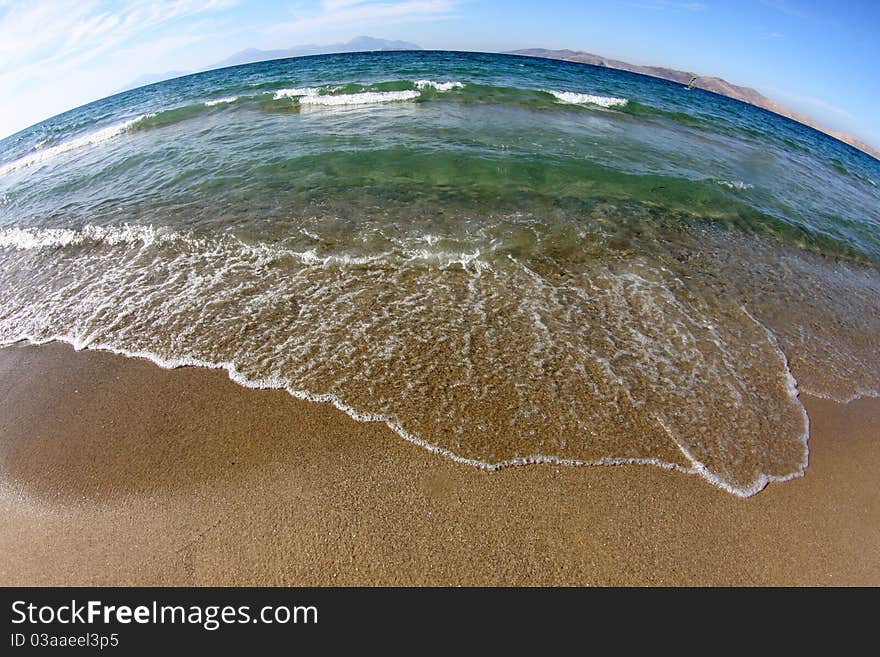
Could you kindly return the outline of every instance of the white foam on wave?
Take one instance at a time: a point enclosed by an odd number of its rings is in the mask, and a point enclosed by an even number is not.
[[[26,250],[75,246],[90,243],[102,242],[111,245],[141,243],[148,245],[161,242],[173,241],[183,238],[178,234],[161,228],[126,224],[119,226],[109,227],[86,225],[80,230],[61,228],[13,228],[0,230],[0,248],[10,248],[18,250]]]
[[[304,252],[286,251],[285,254],[295,258],[304,264],[320,266],[324,267],[336,265],[347,266],[359,266],[381,261],[386,258],[389,254],[385,253],[369,256],[353,256],[345,254],[341,255],[319,255],[316,249],[311,249]]]
[[[123,224],[109,227],[93,225],[86,225],[78,230],[63,228],[13,228],[0,230],[0,249],[30,250],[49,249],[100,243],[111,246],[121,245],[147,247],[155,245],[176,244],[196,251],[209,252],[217,248],[219,244],[165,228],[148,225]],[[273,245],[245,243],[235,237],[224,238],[224,243],[234,245],[235,249],[248,254],[261,263],[284,257],[292,258],[305,265],[321,267],[338,266],[359,266],[384,260],[392,254],[386,253],[367,256],[319,254],[316,249],[297,251]]]
[[[724,180],[716,180],[717,184],[732,189],[743,191],[754,187],[752,184],[737,180],[730,181]]]
[[[309,88],[290,88],[280,89],[275,91],[273,97],[276,100],[287,98],[298,98],[306,96],[317,96],[320,91],[316,88],[307,87]]]
[[[142,246],[177,244],[189,249],[209,251],[217,248],[217,244],[166,228],[147,225],[124,224],[110,227],[87,224],[80,229],[58,228],[12,228],[0,230],[0,249],[31,250],[60,248],[90,244]],[[304,265],[318,267],[359,266],[388,261],[395,258],[395,254],[386,252],[369,255],[335,254],[322,254],[313,248],[302,252],[275,245],[260,244],[248,244],[235,237],[223,238],[234,244],[235,248],[250,255],[260,262],[267,262],[282,257],[292,258]],[[399,260],[412,263],[432,263],[441,269],[458,266],[478,273],[492,267],[489,263],[480,259],[481,251],[467,252],[452,252],[423,249],[404,249],[405,256],[396,255]],[[429,234],[424,239],[431,246],[440,239]]]
[[[93,132],[74,138],[51,147],[37,145],[32,153],[7,164],[0,166],[0,176],[15,170],[42,163],[64,153],[100,143],[114,138],[124,133],[137,123],[155,114],[144,114],[126,121],[111,125]]]
[[[554,96],[558,101],[568,104],[587,104],[596,105],[607,108],[616,107],[622,107],[628,104],[629,99],[588,94],[547,90],[547,92]]]
[[[204,105],[209,107],[223,104],[227,104],[232,103],[236,101],[241,97],[238,96],[231,96],[209,100],[204,102]]]
[[[463,83],[458,81],[438,82],[430,80],[418,80],[414,83],[418,89],[423,89],[432,88],[439,92],[446,92],[455,89],[459,89],[464,87]]]
[[[665,422],[662,417],[654,417],[686,457],[688,466],[651,458],[635,458],[605,457],[589,460],[568,459],[541,452],[504,460],[494,461],[464,457],[445,447],[425,440],[403,428],[398,419],[390,414],[363,412],[345,402],[346,394],[318,393],[294,387],[294,380],[274,375],[263,378],[247,378],[233,361],[214,362],[184,355],[172,359],[150,351],[129,351],[112,344],[112,340],[100,343],[82,332],[63,335],[21,334],[1,342],[6,345],[23,339],[38,344],[57,340],[70,343],[77,349],[98,349],[126,356],[146,358],[165,368],[193,366],[227,370],[229,377],[243,387],[282,389],[299,399],[332,404],[356,420],[382,422],[407,441],[460,463],[491,471],[518,465],[545,463],[570,466],[646,464],[698,475],[728,492],[741,497],[753,496],[769,483],[801,476],[806,465],[806,453],[799,470],[781,476],[763,474],[741,487],[732,485],[703,464],[681,441],[675,439],[675,426]],[[128,226],[112,227],[87,226],[79,231],[64,229],[12,229],[0,232],[0,246],[23,249],[60,247],[94,241],[116,244],[183,242],[185,249],[227,260],[229,252],[220,246],[232,239],[255,256],[255,266],[259,266],[264,259],[287,255],[296,257],[306,265],[323,266],[338,264],[361,264],[384,256],[365,258],[319,255],[315,249],[301,253],[271,245],[245,245],[233,237],[225,237],[220,241],[199,239],[187,234],[149,226]],[[425,250],[410,250],[410,260],[437,262],[440,268],[457,264],[467,269],[479,269],[482,263],[478,260],[480,252],[460,253]],[[791,374],[786,357],[770,330],[751,316],[743,306],[743,311],[749,319],[764,330],[780,357],[784,368],[789,395],[799,407],[804,419],[805,429],[802,439],[806,449],[809,429],[808,418],[797,397],[797,383]],[[422,239],[430,244],[436,236],[427,235]],[[626,273],[621,279],[630,280],[635,275]]]
[[[401,91],[366,92],[351,94],[329,95],[305,95],[299,98],[301,105],[330,106],[343,106],[377,104],[414,100],[420,96],[420,92],[413,90],[405,90]]]

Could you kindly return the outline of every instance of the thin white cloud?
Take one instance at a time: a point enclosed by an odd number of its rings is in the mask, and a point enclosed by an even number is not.
[[[113,74],[124,75],[151,55],[146,40],[156,43],[169,47],[183,47],[203,37],[192,31],[181,33],[169,41],[160,31],[176,21],[196,17],[232,7],[239,0],[80,0],[76,2],[64,2],[60,0],[8,0],[0,3],[0,137],[25,127],[29,124],[93,99],[116,88],[122,81],[101,80]]]
[[[85,61],[139,35],[147,33],[162,25],[180,18],[226,8],[234,4],[237,0],[162,0],[151,2],[132,0],[112,3],[105,0],[82,0],[76,3],[61,3],[50,0],[14,0],[5,6],[0,14],[0,70],[11,71],[22,65],[38,66],[66,60],[72,57]]]

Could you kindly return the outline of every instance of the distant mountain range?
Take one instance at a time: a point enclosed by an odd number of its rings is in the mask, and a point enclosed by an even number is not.
[[[328,45],[302,45],[283,50],[261,50],[252,48],[241,51],[224,60],[213,65],[208,68],[219,68],[276,59],[313,55],[336,53],[371,51],[421,50],[421,47],[415,44],[403,41],[391,41],[365,36],[359,36],[347,42]]]
[[[656,66],[641,66],[606,58],[582,51],[535,49],[523,49],[509,52],[512,54],[577,62],[627,71],[665,79],[687,85],[694,78],[693,86],[758,106],[811,127],[836,138],[879,159],[880,152],[854,136],[825,128],[811,118],[796,112],[764,96],[754,89],[735,85],[716,77],[699,76],[694,73]]]

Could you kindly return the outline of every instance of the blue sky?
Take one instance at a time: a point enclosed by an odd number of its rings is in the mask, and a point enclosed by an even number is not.
[[[307,43],[334,43],[360,35],[412,41],[426,48],[495,51],[534,47],[578,49],[639,64],[658,64],[722,77],[731,82],[757,88],[761,92],[836,129],[847,131],[880,148],[880,0],[680,0],[148,0],[0,0],[0,138],[52,115],[112,93],[143,74],[202,69],[244,48],[284,48]]]

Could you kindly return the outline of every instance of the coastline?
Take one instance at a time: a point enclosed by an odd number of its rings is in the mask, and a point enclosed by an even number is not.
[[[532,465],[487,472],[451,461],[403,440],[382,423],[359,423],[329,405],[297,400],[284,391],[242,389],[222,371],[191,368],[164,370],[147,361],[93,351],[77,352],[63,343],[32,346],[21,343],[0,349],[0,582],[4,585],[368,585],[585,584],[640,585],[880,584],[880,494],[875,483],[880,464],[880,398],[844,404],[803,396],[811,421],[810,464],[804,477],[771,485],[752,498],[740,499],[695,476],[644,465],[580,467]]]
[[[802,113],[793,110],[765,96],[753,88],[731,83],[719,77],[702,75],[655,65],[637,65],[592,54],[584,51],[560,50],[552,50],[540,48],[514,50],[502,53],[516,56],[566,61],[638,74],[697,88],[755,106],[813,129],[825,135],[841,142],[875,159],[880,161],[880,151],[853,135],[825,127],[819,122]]]

